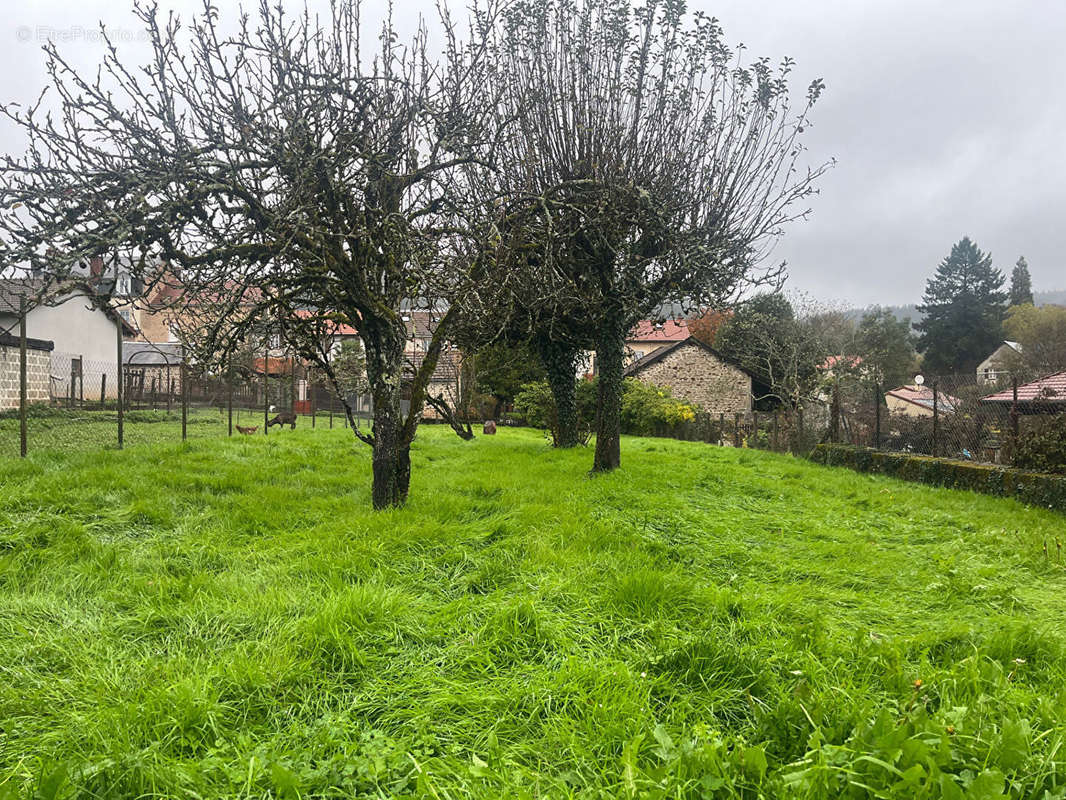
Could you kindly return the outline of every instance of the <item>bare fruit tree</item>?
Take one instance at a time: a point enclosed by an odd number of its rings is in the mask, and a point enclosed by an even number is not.
[[[174,318],[199,319],[198,342],[204,358],[227,353],[275,323],[285,325],[291,344],[326,375],[333,378],[327,342],[331,325],[353,325],[362,341],[374,417],[372,430],[352,430],[373,449],[373,505],[378,509],[405,503],[410,479],[409,450],[452,315],[445,312],[415,374],[404,375],[405,304],[424,303],[434,307],[467,281],[464,228],[479,200],[464,182],[462,166],[490,158],[496,114],[484,71],[486,29],[495,23],[489,9],[480,8],[460,36],[443,6],[440,15],[441,56],[432,55],[425,26],[403,43],[389,18],[370,53],[360,51],[360,0],[337,0],[324,24],[307,12],[288,16],[281,4],[262,0],[255,14],[239,18],[233,33],[226,34],[210,1],[188,27],[152,3],[134,6],[152,48],[151,58],[141,66],[126,64],[110,41],[98,73],[88,77],[76,71],[51,43],[46,48],[50,81],[47,94],[32,108],[2,107],[2,112],[28,136],[27,154],[0,167],[0,221],[4,263],[37,267],[59,277],[90,257],[122,253],[147,290],[169,283],[168,311]]]
[[[657,315],[668,302],[691,308],[721,304],[752,285],[779,283],[784,268],[766,263],[769,247],[787,223],[806,214],[804,203],[827,164],[806,168],[800,139],[823,84],[811,82],[800,110],[791,108],[789,77],[793,62],[786,58],[776,70],[764,59],[746,65],[724,43],[718,22],[702,15],[686,16],[683,3],[652,0],[636,8],[627,0],[547,0],[509,6],[492,44],[494,81],[502,90],[499,119],[516,119],[516,132],[505,138],[500,160],[509,168],[485,174],[504,201],[499,228],[511,251],[499,271],[501,286],[510,287],[508,304],[544,354],[557,357],[564,367],[547,363],[549,374],[565,372],[577,348],[595,349],[599,384],[595,471],[611,470],[619,464],[620,408],[626,334],[639,319]],[[570,403],[556,393],[558,406]]]

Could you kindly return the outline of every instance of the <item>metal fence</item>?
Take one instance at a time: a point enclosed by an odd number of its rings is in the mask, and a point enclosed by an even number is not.
[[[727,446],[755,448],[803,454],[821,442],[846,443],[875,449],[1000,464],[1011,464],[1016,441],[1050,412],[1031,416],[1017,400],[1018,379],[1001,374],[996,382],[980,381],[975,374],[927,377],[922,383],[889,388],[854,376],[831,380],[800,406],[735,414],[697,414],[695,420],[674,426],[658,425],[653,435]],[[997,393],[1000,401],[988,400]]]
[[[56,452],[128,447],[132,445],[238,435],[266,435],[294,425],[310,427],[346,427],[349,423],[341,400],[326,382],[294,359],[286,359],[287,371],[278,372],[231,368],[220,373],[198,368],[184,358],[179,345],[165,345],[117,350],[115,360],[90,359],[78,354],[53,351],[49,344],[7,335],[0,343],[0,457],[51,451]],[[350,395],[347,400],[360,424],[372,415],[372,405],[367,395]],[[289,419],[274,421],[280,413]],[[151,349],[153,358],[143,356]]]

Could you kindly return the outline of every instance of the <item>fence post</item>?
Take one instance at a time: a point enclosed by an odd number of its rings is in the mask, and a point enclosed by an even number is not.
[[[28,381],[27,343],[27,311],[25,295],[20,296],[19,323],[20,356],[19,367],[20,382],[19,389],[20,448],[20,456],[25,458],[27,454],[27,449]]]
[[[740,424],[741,413],[736,411],[734,419],[734,434],[733,436],[735,448],[740,448],[741,444]]]
[[[1011,456],[1011,460],[1013,461],[1019,435],[1018,390],[1018,384],[1017,377],[1012,374],[1012,402],[1010,414],[1011,434],[1012,439]]]
[[[290,350],[290,411],[295,417],[296,411],[296,384],[296,356],[295,351]]]
[[[932,454],[935,458],[938,454],[938,438],[939,416],[939,400],[938,383],[934,381],[932,385],[933,401],[933,421],[932,444]]]
[[[724,412],[720,412],[719,419],[719,429],[718,442],[719,446],[724,446],[725,442],[725,417]]]
[[[881,392],[879,383],[874,383],[875,427],[875,438],[874,443],[875,449],[881,449]]]
[[[186,441],[187,435],[188,393],[188,380],[187,357],[184,343],[181,346],[181,365],[180,370],[182,410],[182,442]]]
[[[752,443],[755,448],[759,448],[759,428],[758,411],[752,410],[753,426]]]
[[[314,384],[311,379],[311,372],[308,368],[306,383],[308,393],[308,397],[312,416],[312,428],[316,427],[317,410],[316,395]]]
[[[803,409],[801,404],[797,403],[797,420],[796,443],[796,448],[798,451],[802,451],[804,447],[804,434]]]
[[[834,444],[839,443],[840,435],[840,408],[839,381],[834,381],[831,402],[831,440]]]
[[[105,371],[101,375],[100,400],[100,405],[102,411],[105,407],[106,397],[106,383],[107,375]]]
[[[775,452],[779,450],[779,415],[778,410],[775,409],[773,417],[772,440],[772,448]]]
[[[268,435],[268,429],[267,424],[269,420],[269,339],[268,337],[264,355],[263,388],[264,435]]]
[[[232,437],[233,431],[233,381],[232,358],[227,360],[227,371],[226,375],[227,387],[227,406],[228,428],[228,436]]]
[[[124,412],[123,403],[125,390],[123,376],[123,344],[122,325],[117,325],[117,384],[116,388],[117,396],[117,424],[118,448],[122,449],[124,445]]]

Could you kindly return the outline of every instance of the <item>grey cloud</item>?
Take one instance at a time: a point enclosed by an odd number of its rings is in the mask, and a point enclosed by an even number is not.
[[[1066,213],[1066,149],[1062,145],[1066,114],[1062,82],[1066,76],[1066,7],[1058,0],[884,0],[875,3],[850,0],[690,0],[691,7],[720,18],[729,42],[746,44],[748,55],[794,56],[797,92],[814,76],[828,84],[807,141],[813,161],[835,157],[839,162],[823,181],[810,219],[791,227],[772,255],[789,262],[793,286],[823,299],[856,303],[906,303],[919,299],[926,279],[956,239],[969,234],[1007,272],[1021,253],[1028,258],[1036,289],[1066,288],[1066,266],[1061,239]],[[0,99],[31,101],[46,79],[38,39],[52,34],[79,69],[91,69],[103,53],[93,34],[101,17],[119,34],[122,50],[135,59],[144,54],[137,27],[124,2],[43,0],[8,11],[0,36]],[[395,15],[404,27],[414,28],[419,14],[434,15],[432,0],[399,0]],[[22,145],[12,129],[0,126],[0,150],[19,152]],[[366,4],[366,30],[370,36],[385,8],[381,1]],[[163,0],[189,17],[200,5],[199,0]],[[236,10],[220,3],[224,17]],[[325,11],[325,0],[311,6]]]

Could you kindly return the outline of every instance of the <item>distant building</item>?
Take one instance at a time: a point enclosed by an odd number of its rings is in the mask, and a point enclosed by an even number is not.
[[[1066,413],[1066,372],[1059,372],[1017,387],[1018,412],[1023,414]],[[1014,394],[1013,387],[982,398],[981,403],[1010,409],[1014,402]]]
[[[49,371],[51,399],[99,399],[101,388],[109,399],[117,396],[117,338],[121,330],[123,337],[134,336],[135,329],[111,306],[100,302],[93,287],[85,283],[71,281],[66,289],[44,304],[35,304],[29,308],[26,319],[27,334],[29,338],[51,343]],[[42,285],[34,279],[0,279],[0,331],[13,335],[18,335],[20,296],[34,297],[40,290]]]
[[[999,345],[995,351],[977,366],[976,372],[978,381],[987,384],[995,384],[1001,379],[1009,377],[1010,365],[1015,360],[1022,355],[1022,347],[1019,343],[1005,340]]]
[[[669,388],[673,395],[699,406],[706,412],[713,414],[725,414],[746,413],[752,410],[758,380],[748,371],[695,338],[691,337],[661,345],[626,367],[625,375],[661,387]]]
[[[934,413],[934,395],[932,390],[929,386],[905,385],[891,390],[885,393],[885,400],[889,413],[915,417],[932,417]],[[960,404],[960,399],[944,393],[939,393],[936,399],[936,408],[939,413],[953,414]]]
[[[630,365],[667,344],[685,341],[691,336],[685,319],[669,319],[664,321],[644,320],[637,323],[630,331],[625,342],[625,365]],[[579,374],[590,378],[598,372],[594,352],[583,353],[579,360]]]

